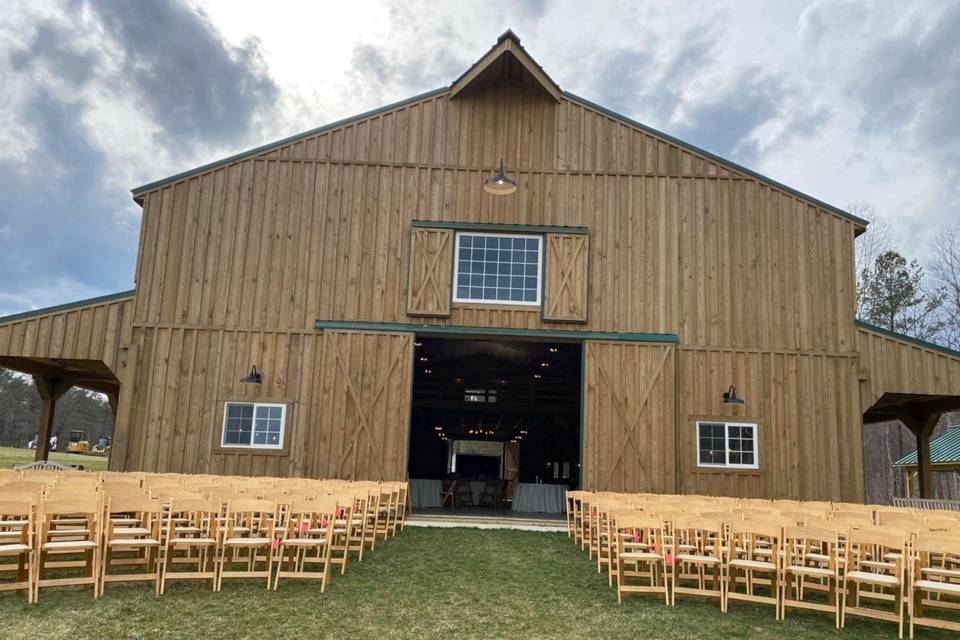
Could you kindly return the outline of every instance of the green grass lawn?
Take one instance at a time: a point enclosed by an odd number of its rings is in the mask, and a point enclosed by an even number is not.
[[[111,585],[102,599],[94,602],[89,594],[70,587],[45,591],[38,604],[28,606],[22,596],[0,593],[0,636],[12,638],[295,638],[299,640],[327,637],[372,638],[683,638],[721,640],[740,638],[840,639],[896,638],[896,625],[850,618],[843,633],[834,631],[832,616],[813,612],[789,612],[786,622],[775,622],[772,609],[734,602],[729,613],[721,614],[717,603],[678,598],[677,607],[667,607],[657,597],[635,596],[618,606],[615,593],[589,560],[564,534],[470,529],[428,529],[409,527],[361,564],[352,564],[346,576],[337,576],[322,596],[316,584],[288,583],[269,593],[260,582],[225,582],[222,593],[215,594],[199,584],[173,583],[159,599],[143,585]],[[919,628],[917,638],[936,640],[957,636],[945,632]]]
[[[102,471],[107,469],[107,456],[94,456],[56,452],[51,452],[49,457],[50,461],[66,465],[83,465],[86,470],[95,471]],[[7,447],[0,447],[0,468],[8,469],[14,466],[33,462],[35,451],[31,449]]]

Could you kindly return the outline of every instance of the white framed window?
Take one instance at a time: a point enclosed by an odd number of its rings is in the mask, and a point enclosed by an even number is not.
[[[702,467],[716,467],[754,469],[758,469],[758,450],[757,423],[751,423],[712,421],[697,421],[697,466]]]
[[[221,446],[227,448],[282,449],[284,442],[286,404],[265,403],[225,402]]]
[[[469,232],[458,232],[456,236],[454,270],[454,302],[488,303],[537,306],[541,303],[541,276],[542,236]]]

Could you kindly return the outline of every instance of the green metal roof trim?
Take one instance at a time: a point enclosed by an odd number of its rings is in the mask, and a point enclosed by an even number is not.
[[[866,220],[811,196],[729,160],[667,134],[574,94],[564,91],[564,97],[585,106],[598,111],[608,116],[635,127],[718,162],[729,166],[754,178],[772,185],[865,227],[870,223]]]
[[[896,339],[922,347],[943,353],[950,356],[960,358],[960,351],[955,350],[935,343],[909,336],[868,323],[859,319],[855,319],[855,326],[868,330]]]
[[[455,326],[427,324],[363,322],[315,320],[315,330],[332,329],[367,331],[410,332],[421,334],[464,335],[519,337],[577,340],[585,339],[636,342],[645,342],[675,344],[679,341],[675,334],[639,333],[628,333],[552,330],[518,329],[495,327]]]
[[[930,442],[930,452],[931,464],[947,464],[960,463],[960,425],[949,426],[945,433]],[[917,466],[917,452],[915,451],[906,455],[893,464],[895,466]]]
[[[269,151],[277,147],[292,143],[311,136],[401,107],[447,92],[450,87],[442,87],[356,115],[341,119],[328,124],[250,149],[219,160],[208,163],[192,169],[133,188],[131,192],[136,195],[174,181],[189,177],[230,163]]]
[[[4,316],[0,316],[0,323],[4,323],[16,321],[36,316],[59,312],[92,305],[120,300],[133,297],[135,293],[135,289],[119,292],[63,304]]]

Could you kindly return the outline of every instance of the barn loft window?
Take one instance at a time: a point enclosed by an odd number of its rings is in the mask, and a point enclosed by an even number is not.
[[[285,404],[279,404],[226,402],[225,407],[221,446],[227,448],[253,448],[278,449],[283,448],[285,419]]]
[[[493,303],[517,305],[539,305],[541,301],[541,266],[542,236],[478,233],[456,234],[455,277],[454,302]]]
[[[758,469],[757,425],[752,423],[713,422],[696,422],[698,450],[697,464],[701,467],[716,467]]]

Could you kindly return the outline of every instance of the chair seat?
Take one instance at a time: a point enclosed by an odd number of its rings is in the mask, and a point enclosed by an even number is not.
[[[116,539],[113,539],[108,542],[108,546],[155,546],[160,544],[158,540],[147,538],[120,538]]]
[[[878,584],[895,585],[899,583],[897,577],[891,575],[879,573],[875,573],[863,571],[850,571],[846,573],[846,578],[860,582],[868,582]]]
[[[83,528],[59,528],[55,529],[49,529],[48,534],[52,536],[58,535],[62,536],[69,535],[87,535],[91,532],[87,529]]]
[[[865,566],[877,569],[895,569],[896,566],[895,563],[887,562],[876,561],[866,560],[862,560],[860,563],[861,566]]]
[[[258,537],[243,537],[239,538],[231,538],[226,540],[224,544],[232,546],[254,546],[270,544],[271,540],[270,538]]]
[[[654,552],[642,551],[634,551],[630,552],[625,552],[618,555],[622,559],[632,559],[655,560],[662,560],[662,556]]]
[[[31,546],[20,543],[15,543],[11,544],[0,544],[0,555],[18,554],[29,551]]]
[[[27,525],[28,521],[24,519],[12,519],[10,520],[0,520],[0,527],[12,527],[16,526],[21,527]]]
[[[830,560],[830,556],[823,554],[811,552],[805,553],[805,558],[822,562],[827,562]]]
[[[920,580],[915,583],[916,588],[928,591],[937,591],[939,592],[960,595],[960,584],[928,580]]]
[[[960,570],[956,570],[939,567],[926,567],[921,570],[923,574],[926,574],[938,576],[956,578],[960,578]]]
[[[42,549],[47,550],[53,550],[70,549],[83,550],[96,548],[98,545],[96,541],[81,540],[77,541],[63,541],[47,542],[42,545]]]
[[[682,562],[706,564],[716,564],[720,562],[719,558],[712,556],[708,556],[692,554],[679,554],[675,557],[677,561]]]
[[[326,543],[326,538],[291,538],[282,540],[280,544],[286,545],[309,546],[321,545]]]
[[[114,534],[124,536],[138,536],[147,535],[151,532],[147,529],[142,527],[116,527],[112,530]]]
[[[799,565],[790,565],[785,569],[790,573],[811,575],[827,577],[831,577],[835,576],[834,572],[829,569],[818,567]]]
[[[214,539],[206,537],[175,537],[170,540],[170,544],[177,545],[191,545],[189,544],[204,545],[215,544],[216,542]]]
[[[728,566],[748,569],[771,570],[776,570],[776,566],[773,562],[744,559],[731,559]]]

